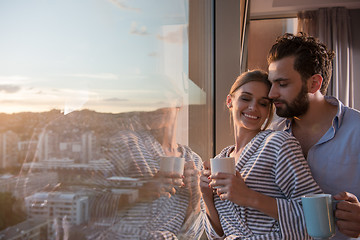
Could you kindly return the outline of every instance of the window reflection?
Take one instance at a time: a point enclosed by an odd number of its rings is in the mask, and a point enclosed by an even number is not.
[[[200,210],[200,196],[198,186],[198,173],[202,161],[199,155],[189,147],[189,131],[190,107],[197,109],[207,101],[205,92],[189,78],[188,27],[189,3],[185,0],[162,0],[154,3],[147,0],[89,0],[71,1],[16,0],[0,2],[0,52],[0,81],[1,122],[0,141],[0,206],[5,218],[0,221],[0,239],[185,239],[198,239],[203,231]],[[159,172],[161,156],[185,157],[184,176]],[[208,144],[195,143],[203,148]]]

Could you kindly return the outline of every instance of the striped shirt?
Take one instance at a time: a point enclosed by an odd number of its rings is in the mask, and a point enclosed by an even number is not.
[[[102,234],[98,239],[178,239],[179,234],[185,239],[198,239],[202,233],[203,229],[203,218],[200,209],[200,193],[198,185],[191,187],[176,187],[176,193],[169,198],[164,196],[150,202],[139,202],[130,208],[121,212],[119,216],[115,217],[113,225]],[[145,182],[152,179],[159,170],[159,165],[160,157],[165,155],[161,145],[148,131],[130,131],[126,130],[120,132],[110,140],[110,144],[108,157],[116,167],[113,173],[114,176],[137,178]],[[199,156],[188,147],[183,145],[179,145],[179,149],[186,162],[190,161],[194,161],[196,169],[200,169],[202,161]],[[191,206],[194,206],[198,204],[198,212],[192,211]]]
[[[227,200],[221,201],[218,195],[214,194],[214,204],[219,214],[220,220],[226,239],[304,239],[310,239],[306,232],[305,222],[301,205],[301,196],[306,194],[322,192],[312,177],[306,161],[303,155],[298,141],[287,133],[282,131],[275,131],[267,130],[260,133],[249,142],[241,154],[236,164],[236,168],[241,174],[247,186],[252,189],[276,199],[279,213],[279,221],[255,209],[248,207],[239,206]],[[213,229],[207,217],[205,228],[209,238],[215,238],[219,237]],[[229,146],[221,151],[217,157],[229,156],[235,146]]]

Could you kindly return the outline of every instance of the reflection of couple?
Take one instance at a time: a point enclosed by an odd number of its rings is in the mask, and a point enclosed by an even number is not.
[[[176,239],[180,236],[184,239],[199,239],[201,232],[200,197],[198,178],[198,171],[201,165],[201,158],[189,148],[176,142],[176,124],[179,107],[169,107],[150,112],[141,113],[141,120],[145,127],[139,130],[126,130],[118,132],[111,140],[111,146],[108,156],[116,167],[115,175],[125,177],[137,178],[144,183],[139,189],[139,195],[137,201],[126,207],[122,205],[119,211],[119,218],[99,239]],[[161,156],[173,156],[186,158],[184,176],[173,174],[166,175],[159,173],[159,161]]]

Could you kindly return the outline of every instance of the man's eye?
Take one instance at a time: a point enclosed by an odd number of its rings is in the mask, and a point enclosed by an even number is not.
[[[279,86],[282,87],[286,87],[288,84],[284,82],[279,82]]]

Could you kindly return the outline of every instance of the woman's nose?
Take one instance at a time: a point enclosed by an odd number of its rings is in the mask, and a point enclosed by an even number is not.
[[[256,102],[251,102],[248,106],[249,111],[250,110],[254,110],[256,107]]]

